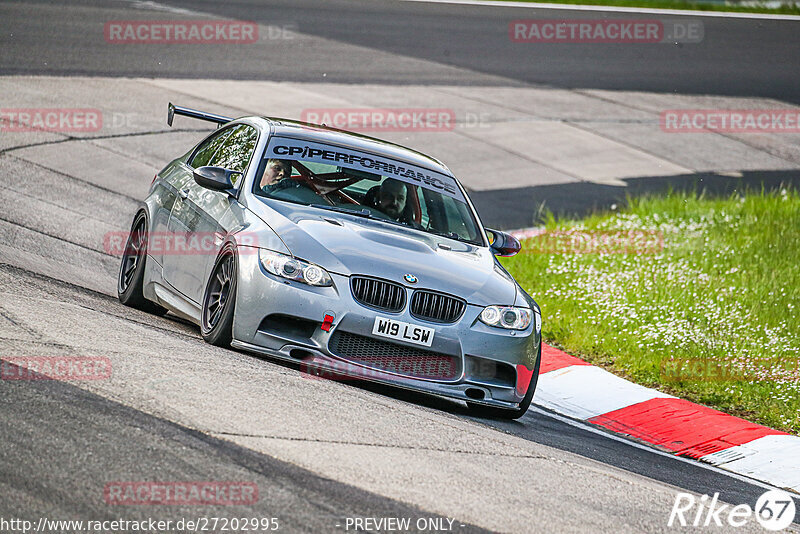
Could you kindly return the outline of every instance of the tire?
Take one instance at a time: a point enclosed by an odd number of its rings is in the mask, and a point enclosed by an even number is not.
[[[140,211],[134,218],[126,245],[123,251],[118,280],[117,290],[119,299],[122,304],[150,313],[158,315],[163,315],[167,313],[167,309],[145,298],[143,292],[143,282],[147,253],[147,246],[148,226],[145,211]]]
[[[232,339],[232,331],[236,297],[238,264],[236,253],[231,245],[226,245],[220,253],[214,265],[204,293],[201,316],[201,333],[204,340],[210,344],[223,347],[229,347]]]
[[[514,409],[499,408],[468,402],[467,403],[473,414],[481,417],[497,419],[507,419],[512,420],[521,418],[528,410],[533,398],[538,382],[541,359],[541,343],[540,346],[538,356],[528,389],[518,408]]]

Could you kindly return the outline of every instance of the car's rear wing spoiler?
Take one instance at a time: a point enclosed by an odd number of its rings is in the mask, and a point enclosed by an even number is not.
[[[171,103],[168,104],[168,110],[167,125],[172,126],[174,115],[181,115],[217,123],[218,127],[223,124],[230,122],[235,119],[219,115],[191,109],[174,105]]]

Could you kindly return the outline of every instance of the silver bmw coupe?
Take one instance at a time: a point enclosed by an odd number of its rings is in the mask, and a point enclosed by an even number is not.
[[[536,387],[541,355],[541,309],[495,258],[517,254],[521,245],[512,235],[484,228],[463,186],[440,161],[410,149],[362,135],[301,122],[254,116],[233,119],[169,104],[168,123],[178,114],[217,123],[217,129],[158,173],[127,234],[118,281],[118,293],[121,303],[154,313],[171,312],[198,324],[205,341],[290,361],[316,376],[372,381],[462,400],[480,415],[518,419],[528,410]]]

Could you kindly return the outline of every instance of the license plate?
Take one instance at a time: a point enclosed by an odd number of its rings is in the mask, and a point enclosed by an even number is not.
[[[377,316],[375,320],[372,332],[375,335],[425,346],[430,347],[433,341],[435,330],[431,328],[415,325],[393,319]]]

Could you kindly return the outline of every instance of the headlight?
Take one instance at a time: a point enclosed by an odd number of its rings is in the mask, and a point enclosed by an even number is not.
[[[527,308],[523,308],[507,306],[488,306],[480,313],[480,320],[490,326],[499,327],[507,329],[524,330],[530,325],[531,321],[532,311]]]
[[[259,249],[259,256],[262,266],[269,272],[274,275],[293,280],[314,286],[328,286],[332,285],[332,280],[328,272],[319,266],[302,261],[287,255],[282,254],[264,249]]]

